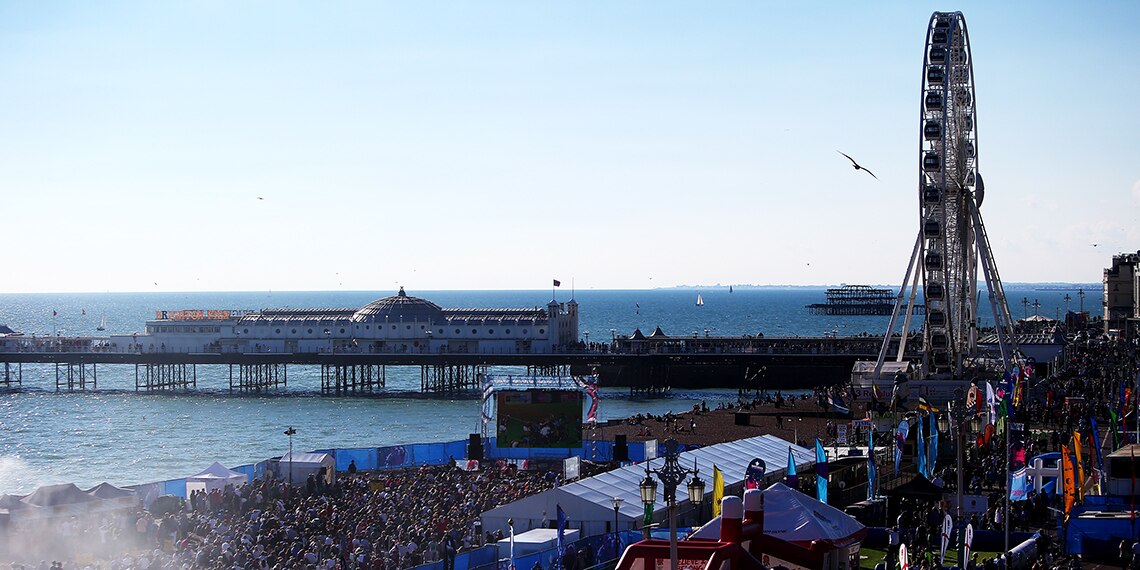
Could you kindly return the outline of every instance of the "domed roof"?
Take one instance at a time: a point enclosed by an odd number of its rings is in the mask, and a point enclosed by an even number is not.
[[[402,320],[406,322],[418,321],[423,322],[434,322],[443,320],[443,311],[441,307],[429,301],[419,298],[408,296],[401,286],[397,295],[384,298],[371,302],[355,312],[351,319],[355,322],[398,322]]]

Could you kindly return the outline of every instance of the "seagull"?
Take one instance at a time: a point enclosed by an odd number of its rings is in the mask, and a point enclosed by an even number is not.
[[[264,200],[264,198],[260,196],[258,196],[257,199],[260,200]]]
[[[836,151],[851,161],[852,165],[855,170],[862,170],[866,172],[874,178],[878,180],[876,175],[868,169],[865,168],[858,164],[853,158],[846,154],[841,151]]]

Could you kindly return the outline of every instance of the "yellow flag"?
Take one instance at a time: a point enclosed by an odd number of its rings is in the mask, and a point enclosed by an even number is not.
[[[1062,444],[1061,449],[1062,477],[1064,504],[1063,510],[1066,522],[1075,500],[1075,495],[1074,468],[1069,448]]]
[[[718,467],[714,463],[713,474],[713,487],[712,491],[713,507],[713,518],[717,517],[721,515],[721,504],[724,494],[724,481],[723,476]]]
[[[1080,433],[1076,431],[1073,432],[1074,442],[1074,452],[1076,460],[1076,477],[1075,484],[1076,496],[1078,501],[1083,501],[1084,495],[1084,482],[1085,482],[1082,458]]]

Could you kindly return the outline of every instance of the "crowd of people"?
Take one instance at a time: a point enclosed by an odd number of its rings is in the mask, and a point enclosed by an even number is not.
[[[103,523],[104,532],[97,536],[88,534],[38,533],[36,542],[9,544],[10,555],[17,557],[12,568],[38,569],[47,560],[64,558],[63,568],[126,570],[213,569],[251,568],[263,570],[290,569],[396,570],[441,560],[450,569],[457,554],[482,544],[484,538],[474,523],[484,511],[552,487],[554,479],[549,472],[519,470],[510,465],[468,472],[448,464],[346,475],[327,486],[311,481],[304,487],[290,487],[276,479],[259,479],[238,488],[193,497],[172,513],[142,513]]]

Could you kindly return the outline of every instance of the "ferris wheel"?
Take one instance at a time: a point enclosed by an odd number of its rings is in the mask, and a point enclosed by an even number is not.
[[[1001,360],[1008,372],[1016,346],[1008,307],[979,210],[984,197],[984,183],[978,171],[978,137],[973,62],[965,20],[960,12],[934,12],[928,25],[922,74],[919,120],[918,235],[876,367],[877,376],[890,346],[891,334],[901,314],[905,316],[903,330],[909,332],[911,317],[916,311],[916,296],[920,284],[925,318],[922,330],[923,373],[928,377],[963,377],[968,369],[976,367],[984,356],[979,354],[978,269],[980,263],[987,288]],[[900,337],[896,360],[901,361],[907,339],[905,334]]]

